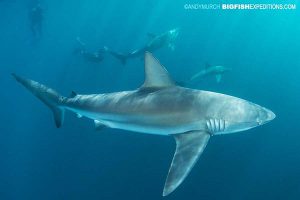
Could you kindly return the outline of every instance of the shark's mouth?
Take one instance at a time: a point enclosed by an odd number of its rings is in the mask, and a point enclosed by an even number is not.
[[[239,132],[251,129],[252,128],[256,127],[263,124],[264,123],[257,121],[253,121],[255,122],[227,122],[227,126],[223,133],[225,134],[228,133],[232,133]]]

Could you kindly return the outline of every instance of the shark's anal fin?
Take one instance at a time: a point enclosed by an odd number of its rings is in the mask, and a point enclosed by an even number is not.
[[[99,121],[98,120],[94,120],[95,126],[95,128],[98,132],[99,131],[106,127],[106,126]]]
[[[176,135],[175,134],[176,146],[176,151],[173,158],[166,181],[163,192],[163,196],[166,196],[172,192],[180,185],[191,170],[208,143],[210,136],[210,134],[204,131],[193,131]]]

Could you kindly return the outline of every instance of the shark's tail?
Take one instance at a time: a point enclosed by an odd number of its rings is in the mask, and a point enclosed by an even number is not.
[[[189,80],[191,82],[193,82],[197,80],[202,80],[204,75],[201,70],[200,72],[192,76]]]
[[[114,57],[118,59],[123,65],[125,65],[127,60],[128,56],[122,53],[116,52],[111,50],[105,46],[103,49],[104,49],[104,51],[110,54]]]
[[[111,54],[113,55],[113,56],[120,60],[120,62],[124,65],[126,65],[127,58],[126,55],[118,53]]]
[[[44,103],[52,110],[54,117],[55,123],[58,128],[63,124],[64,116],[64,109],[62,105],[64,99],[65,98],[60,95],[54,90],[33,80],[23,78],[13,73],[12,76],[20,83],[26,88],[34,95],[38,98]]]

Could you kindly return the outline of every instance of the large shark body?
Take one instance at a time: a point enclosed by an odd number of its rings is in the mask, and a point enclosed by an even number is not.
[[[104,51],[111,54],[111,55],[120,60],[122,64],[125,64],[127,59],[131,58],[142,57],[145,53],[146,52],[153,52],[165,46],[169,47],[170,49],[174,50],[175,46],[174,43],[179,34],[179,30],[180,29],[176,28],[168,31],[159,35],[149,34],[148,35],[150,39],[146,45],[140,48],[128,53],[121,53],[108,49],[110,48],[104,47]]]
[[[163,66],[149,53],[145,53],[145,82],[139,89],[132,91],[127,91],[104,94],[80,95],[72,93],[71,97],[64,97],[60,95],[55,91],[37,82],[17,76],[13,74],[17,81],[21,83],[50,108],[53,112],[56,125],[58,128],[62,125],[64,117],[64,111],[68,110],[89,118],[95,121],[96,127],[105,127],[115,128],[150,134],[165,135],[169,135],[174,137],[176,141],[176,151],[171,165],[169,171],[163,192],[163,197],[174,191],[182,182],[188,174],[205,148],[211,136],[220,134],[224,134],[242,131],[264,124],[275,118],[275,114],[271,111],[265,108],[245,100],[223,94],[206,91],[196,90],[176,86]]]

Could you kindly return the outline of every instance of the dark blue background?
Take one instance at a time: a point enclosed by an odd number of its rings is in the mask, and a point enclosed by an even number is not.
[[[96,50],[105,45],[120,51],[128,51],[142,46],[147,40],[147,33],[160,33],[179,26],[181,32],[176,42],[175,52],[165,48],[154,53],[176,80],[183,80],[202,69],[205,63],[218,64],[234,68],[232,72],[226,74],[220,84],[216,83],[213,77],[206,79],[193,87],[228,94],[249,100],[273,110],[278,115],[274,121],[261,127],[237,134],[213,137],[200,160],[182,185],[174,193],[163,199],[227,199],[233,200],[246,199],[300,199],[300,119],[299,115],[300,41],[300,10],[261,10],[241,11],[201,10],[184,10],[184,4],[193,2],[185,0],[176,1],[164,0],[144,1],[56,0],[40,1],[45,11],[42,37],[38,42],[33,38],[29,28],[28,12],[33,2],[17,0],[1,0],[0,5],[0,96],[1,108],[0,143],[0,200],[71,199],[114,199],[147,200],[162,199],[161,195],[164,183],[175,147],[173,139],[169,137],[139,134],[120,130],[106,129],[97,133],[89,119],[77,119],[74,114],[67,113],[64,126],[60,129],[55,128],[51,112],[41,103],[11,78],[10,73],[14,72],[46,84],[67,96],[73,89],[79,93],[99,93],[135,89],[143,83],[143,63],[140,59],[130,60],[125,67],[111,57],[106,57],[102,64],[88,63],[72,54],[73,49],[77,46],[75,38],[79,35],[87,44],[89,49]]]

